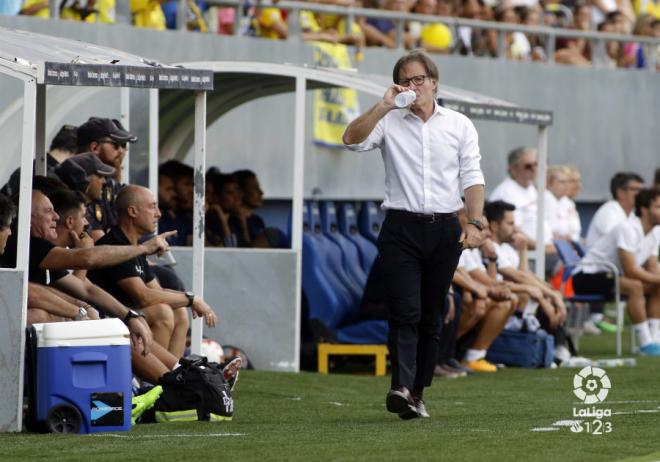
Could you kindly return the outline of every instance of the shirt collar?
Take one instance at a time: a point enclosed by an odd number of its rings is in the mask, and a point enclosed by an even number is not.
[[[441,115],[446,115],[446,113],[447,109],[443,107],[438,104],[436,99],[434,99],[434,110],[432,115],[431,118],[435,116],[437,114],[443,116]],[[411,110],[408,106],[404,111],[403,117],[413,116],[417,117]]]

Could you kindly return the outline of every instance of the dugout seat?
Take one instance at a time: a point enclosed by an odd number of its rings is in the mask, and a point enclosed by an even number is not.
[[[337,215],[340,233],[356,245],[359,253],[361,266],[365,274],[368,275],[371,269],[373,263],[378,253],[376,245],[358,232],[357,217],[353,205],[349,203],[342,203],[337,208]]]
[[[375,244],[377,243],[377,239],[381,228],[384,217],[374,202],[370,201],[363,202],[358,217],[358,227],[361,234]]]
[[[336,245],[328,240],[322,233],[320,223],[318,223],[318,208],[316,216],[312,217],[311,209],[308,202],[304,203],[303,210],[303,243],[302,266],[302,288],[309,302],[309,316],[313,319],[319,319],[329,328],[334,330],[340,325],[349,311],[357,308],[357,302],[338,278],[335,272],[330,270],[329,261],[337,258]]]
[[[560,290],[563,294],[563,287],[576,270],[581,264],[581,258],[571,242],[560,239],[556,239],[553,241],[564,267],[562,275],[562,286]],[[622,298],[620,294],[619,272],[617,267],[610,262],[604,261],[599,263],[601,263],[609,268],[613,272],[615,283],[615,294],[614,301],[616,309],[616,322],[617,326],[616,339],[616,352],[617,356],[621,356],[622,352],[623,312]],[[580,295],[576,295],[564,299],[571,304],[578,302],[587,303],[603,303],[609,301],[607,298],[597,294],[584,294]],[[631,342],[634,342],[635,337],[634,332],[631,336]],[[634,350],[634,343],[631,343],[631,350]]]
[[[347,274],[355,285],[361,299],[364,288],[366,284],[367,276],[361,264],[359,251],[355,243],[342,234],[339,229],[337,218],[337,210],[334,202],[330,201],[321,201],[319,206],[323,233],[333,242],[339,246],[342,252],[342,256],[343,266]]]

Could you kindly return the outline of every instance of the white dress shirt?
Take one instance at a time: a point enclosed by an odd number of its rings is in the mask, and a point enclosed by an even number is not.
[[[463,208],[461,192],[474,185],[484,184],[484,179],[480,166],[481,157],[478,144],[478,135],[473,124],[465,115],[435,104],[434,114],[425,122],[408,109],[392,110],[381,119],[364,142],[346,146],[349,150],[362,151],[380,148],[385,168],[385,199],[381,207],[387,209],[396,209],[422,213],[451,213]]]
[[[565,229],[564,227],[565,234],[569,236],[574,241],[579,241],[581,236],[582,229],[580,217],[575,202],[567,196],[563,196],[559,201],[558,206],[559,207],[558,214],[564,222]]]
[[[595,245],[598,240],[604,236],[616,226],[627,219],[634,217],[633,211],[627,217],[624,210],[616,200],[610,200],[600,207],[592,219],[586,237],[586,243],[587,247],[591,247]]]
[[[656,226],[645,236],[639,217],[633,216],[617,225],[591,247],[581,262],[585,265],[577,270],[587,273],[610,272],[609,268],[599,263],[599,261],[605,261],[615,264],[621,273],[622,269],[618,253],[620,249],[634,254],[636,265],[643,266],[651,256],[658,256],[658,249],[660,245],[660,226]]]
[[[537,206],[537,190],[533,183],[524,188],[512,178],[508,177],[500,183],[490,195],[489,201],[502,200],[515,206],[514,215],[514,222],[529,239],[536,240]],[[544,216],[544,244],[552,244],[552,232],[550,226]]]

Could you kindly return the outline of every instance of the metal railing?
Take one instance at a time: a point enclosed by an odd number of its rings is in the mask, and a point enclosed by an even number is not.
[[[496,32],[498,37],[497,42],[497,55],[495,59],[506,60],[505,46],[506,47],[505,33],[520,32],[539,37],[544,44],[544,51],[547,58],[546,64],[553,64],[555,56],[555,43],[558,38],[573,39],[585,39],[591,44],[592,56],[591,62],[593,67],[600,68],[607,67],[608,59],[606,51],[606,42],[636,43],[643,47],[646,60],[646,70],[656,72],[656,51],[660,45],[659,38],[557,28],[542,26],[530,26],[460,18],[397,12],[377,9],[361,8],[283,0],[274,5],[270,0],[264,0],[255,5],[261,7],[272,6],[288,11],[288,40],[302,40],[299,16],[302,10],[342,16],[346,18],[347,24],[346,30],[350,30],[357,17],[392,20],[396,27],[396,48],[404,50],[404,32],[406,23],[412,21],[424,23],[442,23],[449,26],[455,39],[460,28],[467,28]],[[230,7],[236,9],[233,35],[238,35],[241,29],[240,24],[244,7],[249,4],[254,5],[255,3],[242,0],[205,0],[211,6]],[[177,25],[180,30],[186,30],[186,3],[190,0],[178,0],[177,17]],[[59,0],[50,0],[51,17],[57,17]],[[457,55],[460,51],[457,47],[453,47],[452,53]]]

